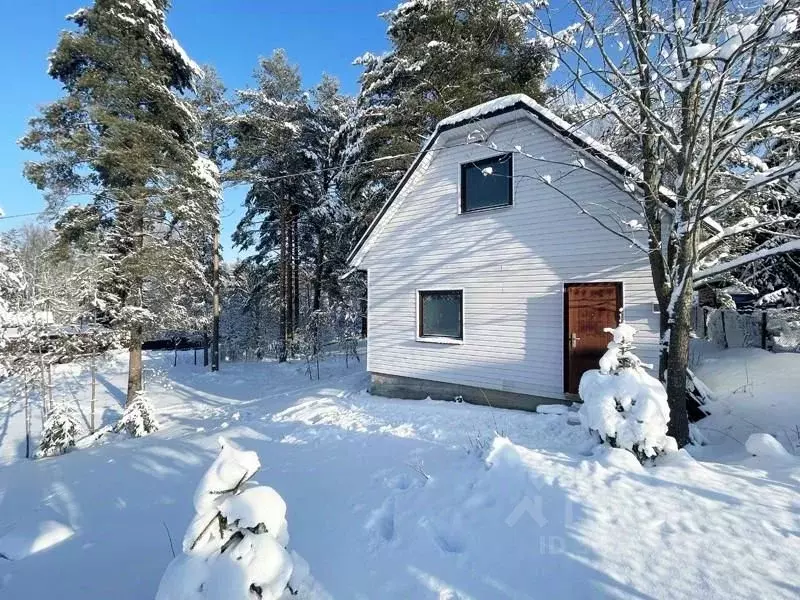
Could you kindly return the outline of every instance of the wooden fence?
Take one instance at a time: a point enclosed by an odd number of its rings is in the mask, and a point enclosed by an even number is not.
[[[695,306],[693,310],[693,321],[695,334],[700,338],[707,339],[724,348],[756,347],[777,352],[800,352],[800,309],[771,309],[744,311],[723,308],[717,309],[707,307]]]

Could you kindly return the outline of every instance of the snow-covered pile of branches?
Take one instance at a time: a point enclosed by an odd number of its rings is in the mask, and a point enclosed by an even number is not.
[[[579,394],[584,403],[579,412],[582,425],[599,436],[602,442],[631,451],[642,461],[678,447],[675,440],[667,435],[669,412],[666,392],[661,382],[647,373],[639,358],[632,353],[635,328],[622,322],[618,327],[604,329],[614,336],[600,362],[600,369],[588,371],[582,376],[579,387]]]
[[[65,404],[58,404],[53,407],[45,421],[37,457],[47,457],[63,454],[74,446],[81,433],[81,426],[73,410]]]
[[[160,426],[155,414],[155,410],[152,404],[147,398],[143,392],[138,392],[135,400],[126,406],[122,416],[113,428],[114,433],[119,433],[124,430],[132,437],[143,437],[158,430]]]
[[[155,600],[289,600],[328,599],[329,595],[313,580],[306,562],[296,553],[286,549],[289,539],[286,517],[286,503],[272,487],[258,485],[250,480],[261,466],[256,452],[242,450],[228,440],[220,438],[221,452],[200,481],[194,497],[195,516],[188,528],[183,541],[183,553],[171,562],[161,581]]]

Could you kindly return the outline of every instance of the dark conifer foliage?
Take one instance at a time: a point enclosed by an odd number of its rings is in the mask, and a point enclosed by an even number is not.
[[[61,243],[83,245],[104,258],[97,294],[92,297],[97,318],[108,326],[127,330],[130,342],[129,402],[141,388],[141,342],[146,330],[172,325],[192,326],[205,318],[206,277],[200,250],[217,215],[213,205],[219,192],[215,166],[199,154],[197,145],[198,121],[195,109],[185,97],[202,71],[190,60],[166,26],[167,1],[97,0],[94,4],[67,17],[76,27],[63,33],[50,58],[49,74],[63,85],[63,97],[44,107],[33,120],[20,146],[38,153],[41,158],[26,165],[25,175],[46,194],[50,212],[61,215],[57,225]],[[81,201],[81,206],[63,210],[70,201]]]

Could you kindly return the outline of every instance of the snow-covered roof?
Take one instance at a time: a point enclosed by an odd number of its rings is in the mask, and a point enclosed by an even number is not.
[[[585,151],[592,157],[616,171],[621,175],[637,183],[643,181],[640,169],[626,161],[607,146],[563,119],[525,94],[512,94],[489,101],[461,111],[440,121],[416,158],[365,233],[348,256],[348,263],[357,268],[359,261],[355,259],[372,235],[400,192],[423,158],[431,148],[440,134],[448,130],[505,113],[521,110],[529,112],[547,127],[555,131]],[[662,186],[659,191],[668,201],[674,199],[674,192]],[[712,229],[721,229],[718,224],[710,220],[705,220]]]

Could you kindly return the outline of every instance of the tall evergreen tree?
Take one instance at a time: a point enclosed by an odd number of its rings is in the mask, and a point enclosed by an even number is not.
[[[441,119],[466,108],[510,93],[525,93],[536,99],[543,98],[543,81],[552,59],[547,46],[528,37],[528,25],[533,15],[532,3],[521,3],[514,0],[411,0],[382,15],[388,23],[387,35],[392,48],[382,57],[367,53],[355,61],[364,67],[355,115],[339,133],[343,162],[355,166],[345,171],[350,204],[364,214],[361,225],[365,228],[385,198],[409,166],[422,143]],[[358,162],[386,159],[360,168]]]
[[[339,158],[331,141],[352,112],[353,98],[341,95],[338,81],[324,74],[321,81],[310,93],[310,104],[304,128],[303,145],[304,151],[312,160],[314,172],[303,177],[310,189],[309,204],[303,208],[301,224],[306,234],[302,243],[301,259],[308,263],[309,278],[312,286],[311,311],[322,309],[323,294],[329,298],[341,296],[338,276],[346,266],[346,256],[351,246],[350,225],[355,215],[344,204],[341,194],[339,174]]]
[[[336,294],[336,274],[344,265],[344,254],[349,243],[342,236],[348,213],[341,200],[336,180],[337,158],[332,150],[331,140],[347,117],[351,102],[339,92],[338,82],[327,76],[311,91],[303,90],[298,69],[290,64],[282,51],[277,51],[271,58],[263,59],[256,74],[257,88],[239,92],[243,110],[235,120],[234,133],[236,143],[231,177],[251,185],[246,198],[246,212],[233,239],[241,247],[256,250],[248,261],[262,266],[268,277],[259,288],[260,297],[251,298],[251,308],[261,308],[266,298],[279,315],[279,359],[285,359],[304,314],[321,308],[324,295]],[[312,291],[303,298],[304,288]]]
[[[311,160],[302,151],[301,137],[308,106],[297,67],[289,63],[284,51],[278,50],[269,58],[262,58],[255,73],[256,87],[237,92],[243,108],[234,125],[234,163],[231,175],[232,179],[251,185],[245,200],[246,211],[234,235],[234,242],[242,248],[251,248],[256,251],[247,261],[266,266],[271,276],[263,289],[270,288],[279,314],[278,360],[286,360],[294,330],[295,261],[296,225],[301,206],[306,204],[307,192],[302,179],[293,175],[311,168]]]
[[[127,396],[130,403],[142,386],[141,347],[145,329],[158,327],[163,315],[151,309],[154,296],[168,297],[189,283],[202,286],[204,274],[197,246],[215,213],[207,205],[215,197],[213,170],[199,155],[195,144],[198,122],[192,106],[183,96],[200,72],[165,26],[169,0],[128,1],[120,0],[99,0],[67,17],[77,28],[64,32],[50,57],[49,74],[62,84],[65,96],[42,108],[21,142],[22,148],[40,153],[42,159],[26,164],[25,175],[45,193],[51,213],[60,214],[70,195],[88,199],[85,205],[68,211],[61,219],[59,230],[64,239],[75,244],[91,236],[97,252],[105,257],[102,312],[97,316],[110,325],[129,332],[130,363]]]
[[[25,280],[17,247],[4,235],[0,235],[0,382],[4,379],[11,370],[14,356],[5,352],[8,341],[10,328],[16,325],[16,312],[25,291]]]
[[[226,89],[213,66],[204,66],[204,76],[196,85],[194,104],[199,113],[200,125],[200,149],[203,154],[217,168],[217,173],[221,173],[226,163],[230,158],[231,126],[234,109],[233,103],[226,96]],[[211,237],[208,241],[207,255],[208,275],[211,287],[211,305],[212,309],[211,330],[211,367],[214,372],[219,369],[220,348],[221,275],[220,226],[219,217],[222,199],[220,187],[220,195],[216,208],[216,216]]]

